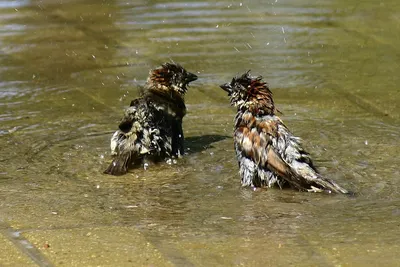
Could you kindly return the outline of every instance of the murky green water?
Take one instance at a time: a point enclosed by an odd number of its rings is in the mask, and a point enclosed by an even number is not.
[[[11,227],[26,233],[43,230],[117,226],[134,227],[171,262],[178,266],[399,266],[400,179],[398,149],[400,138],[400,77],[400,4],[395,0],[381,2],[330,0],[316,1],[205,1],[201,2],[139,1],[31,1],[0,1],[0,147],[0,228]],[[295,134],[301,136],[323,174],[358,193],[355,198],[275,190],[257,191],[241,188],[231,137],[234,113],[225,94],[216,86],[249,69],[268,80],[284,121]],[[138,93],[137,86],[144,83],[149,69],[172,59],[200,77],[190,88],[187,98],[188,114],[183,121],[189,154],[175,165],[152,166],[146,171],[139,169],[121,177],[103,176],[102,171],[109,161],[109,137],[117,126],[123,110]]]

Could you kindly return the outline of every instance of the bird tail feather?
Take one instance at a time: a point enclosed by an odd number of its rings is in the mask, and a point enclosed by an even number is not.
[[[351,192],[347,190],[340,186],[335,182],[334,181],[327,178],[323,177],[319,174],[317,174],[317,178],[314,181],[316,184],[323,188],[323,191],[330,191],[336,193],[348,194],[351,193]]]
[[[108,174],[116,176],[122,175],[128,172],[128,168],[132,161],[132,157],[131,153],[124,153],[115,157],[111,163],[108,167],[104,172],[106,174]]]

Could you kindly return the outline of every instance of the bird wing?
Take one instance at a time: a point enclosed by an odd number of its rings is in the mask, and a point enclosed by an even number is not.
[[[325,189],[335,192],[346,193],[348,192],[332,181],[323,177],[317,173],[308,154],[301,147],[299,139],[293,136],[278,117],[271,117],[267,119],[266,118],[247,120],[250,123],[243,123],[235,130],[235,141],[244,156],[254,161],[260,168],[267,169],[274,172],[292,186],[301,190],[312,191],[321,191]],[[292,154],[287,157],[287,152]],[[289,161],[285,159],[291,158]]]
[[[234,135],[234,140],[238,147],[242,152],[243,155],[251,159],[259,165],[264,166],[268,160],[268,156],[269,150],[273,149],[272,146],[273,144],[272,139],[277,137],[278,131],[277,132],[278,125],[278,121],[272,119],[268,119],[262,120],[256,118],[251,114],[247,113],[242,116],[238,116],[236,119],[236,129]],[[281,167],[285,166],[283,161]]]
[[[111,152],[114,156],[113,160],[104,173],[114,175],[120,175],[125,174],[128,170],[129,165],[138,158],[143,150],[142,146],[138,146],[134,143],[137,139],[138,126],[134,126],[135,121],[137,121],[140,115],[138,111],[140,107],[141,101],[141,97],[132,101],[130,105],[125,111],[124,115],[119,125],[119,129],[114,134],[111,139]]]
[[[318,192],[323,191],[347,194],[350,192],[343,188],[333,181],[319,174],[313,164],[311,157],[304,149],[301,144],[301,139],[293,135],[287,128],[279,118],[277,118],[277,133],[275,141],[274,150],[278,157],[287,164],[288,168],[286,172],[286,176],[282,176],[282,178],[289,182],[293,186],[301,190],[312,191]],[[273,162],[274,157],[272,154],[269,160],[268,158],[268,164],[275,166]]]
[[[131,102],[130,107],[129,107],[125,110],[124,115],[119,125],[119,128],[122,132],[127,133],[131,130],[132,127],[135,120],[137,120],[138,114],[137,115],[137,111],[139,104],[140,104],[139,99],[136,99]]]
[[[244,125],[236,129],[234,138],[238,147],[241,151],[242,155],[254,161],[259,167],[268,169],[274,172],[285,180],[292,184],[295,183],[297,187],[301,187],[300,184],[292,180],[291,176],[293,176],[290,166],[288,165],[274,149],[272,140],[277,134],[277,122],[271,120],[260,123],[255,127],[250,128],[248,125]]]

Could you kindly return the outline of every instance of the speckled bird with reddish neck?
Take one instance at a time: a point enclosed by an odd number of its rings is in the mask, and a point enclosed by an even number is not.
[[[187,71],[180,64],[165,63],[161,67],[151,70],[143,91],[141,97],[132,101],[130,105],[126,110],[118,129],[111,138],[111,154],[114,155],[114,159],[104,173],[114,175],[121,175],[126,173],[130,166],[137,166],[148,160],[155,162],[174,157],[181,157],[184,153],[184,138],[182,126],[182,120],[186,113],[186,108],[184,100],[184,96],[187,91],[189,83],[197,79],[196,75]]]
[[[331,192],[347,194],[348,191],[329,179],[322,177],[317,171],[309,154],[303,149],[300,139],[292,134],[276,114],[277,112],[271,92],[266,82],[260,77],[251,77],[250,72],[246,72],[242,76],[233,78],[231,82],[219,86],[229,94],[231,104],[237,108],[234,129],[234,145],[238,162],[242,185],[254,187],[272,187],[277,185],[281,188],[288,185],[301,191],[318,192]]]

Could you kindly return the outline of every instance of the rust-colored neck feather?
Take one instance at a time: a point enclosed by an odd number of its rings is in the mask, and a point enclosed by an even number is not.
[[[172,75],[167,68],[159,68],[150,71],[149,76],[147,80],[147,85],[148,83],[149,87],[157,87],[164,86],[168,88],[172,83],[171,78],[172,80]]]
[[[248,87],[248,91],[247,98],[245,105],[248,110],[255,115],[274,115],[276,111],[273,100],[272,93],[269,88],[267,84],[260,79],[253,79],[250,83]]]
[[[160,69],[155,70],[151,71],[148,79],[145,86],[143,93],[142,93],[145,98],[151,99],[151,101],[160,105],[166,105],[177,115],[182,118],[186,113],[186,107],[184,101],[184,95],[174,88],[167,76],[157,74]]]

